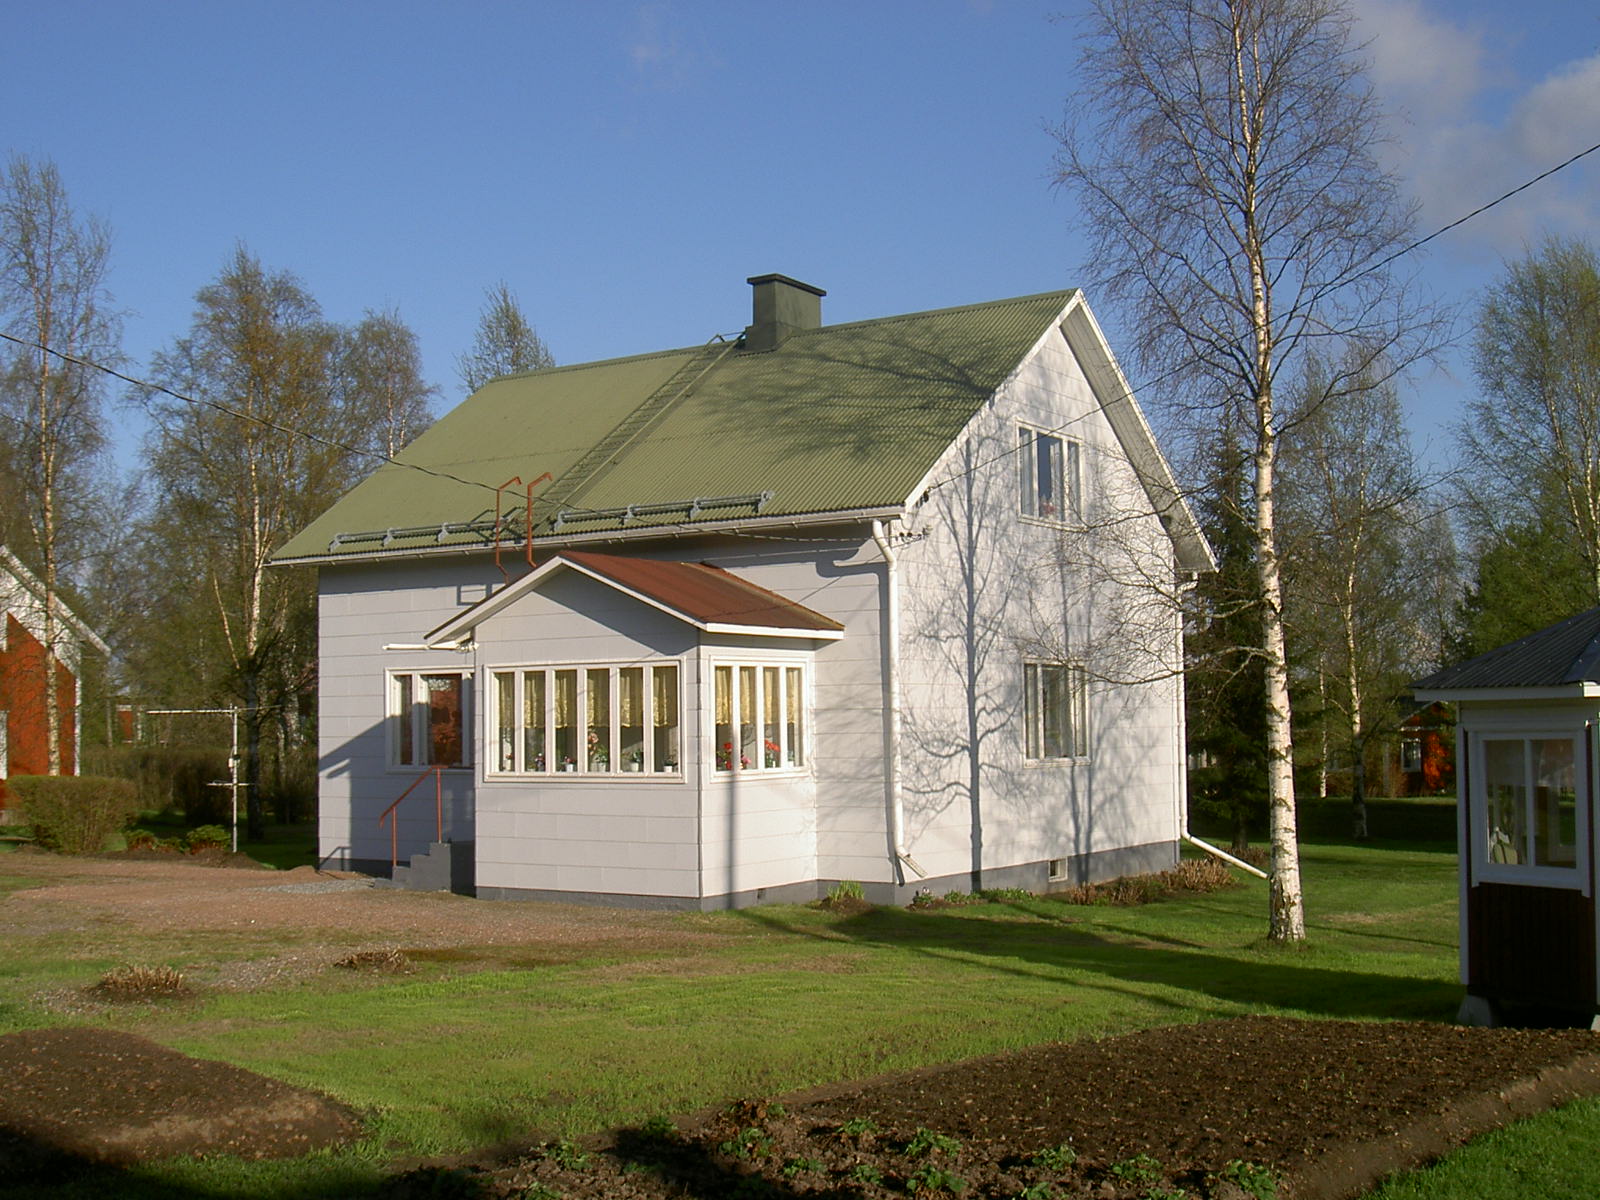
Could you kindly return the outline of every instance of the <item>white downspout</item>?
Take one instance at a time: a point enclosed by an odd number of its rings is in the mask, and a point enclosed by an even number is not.
[[[898,882],[904,883],[903,863],[911,868],[921,879],[927,875],[910,856],[905,845],[905,826],[900,768],[901,750],[901,711],[899,671],[899,586],[896,556],[887,539],[884,522],[875,518],[871,525],[873,539],[885,562],[886,574],[885,614],[879,636],[886,648],[883,688],[886,719],[886,749],[885,782],[890,821],[890,833]]]
[[[1177,768],[1177,789],[1180,818],[1180,836],[1183,841],[1215,857],[1262,879],[1269,878],[1266,872],[1209,843],[1195,837],[1190,833],[1188,825],[1187,747],[1186,742],[1186,675],[1182,669],[1182,619],[1180,611],[1178,637],[1180,668],[1177,677],[1177,719],[1180,732]],[[1186,593],[1196,585],[1191,581],[1181,589]]]

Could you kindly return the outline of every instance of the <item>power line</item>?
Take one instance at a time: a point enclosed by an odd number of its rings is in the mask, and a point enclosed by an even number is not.
[[[1357,280],[1382,268],[1489,210],[1600,149],[1600,143],[1596,143],[1495,198],[1350,276],[1339,287],[1347,287]],[[1021,452],[1023,446],[1019,443],[982,462],[958,472],[930,486],[930,492],[966,477],[999,461]],[[1137,390],[1156,386],[1192,366],[1196,360],[1192,359],[1136,386],[1131,383],[1118,399],[1132,399]],[[1055,428],[1041,431],[1050,435],[1061,434],[1082,418],[1075,418]]]
[[[162,394],[189,405],[210,408],[225,415],[290,436],[302,438],[332,449],[413,470],[441,479],[496,492],[492,486],[413,463],[403,462],[384,453],[353,446],[311,431],[291,426],[243,411],[217,400],[192,397],[157,383],[131,376],[107,365],[24,338],[0,331],[0,337],[20,346],[45,353],[78,366],[98,371],[144,390]]]
[[[350,445],[329,437],[248,413],[216,400],[193,397],[157,383],[131,376],[101,363],[1,331],[1,339],[113,377],[140,389],[165,395],[184,404],[207,407],[228,416],[290,436],[299,437],[333,449],[499,495],[500,490],[488,484],[396,458],[387,454]],[[1490,210],[1600,149],[1600,143],[1596,143],[1441,227],[1350,276],[1341,287],[1378,270]],[[930,493],[1022,451],[1021,443],[929,486]],[[1120,399],[1131,399],[1137,390],[1157,386],[1193,365],[1193,359],[1138,385],[1129,384]],[[1083,418],[1074,418],[1042,433],[1058,435]],[[679,523],[660,526],[661,531],[695,529],[692,523]],[[575,513],[591,511],[573,507]]]

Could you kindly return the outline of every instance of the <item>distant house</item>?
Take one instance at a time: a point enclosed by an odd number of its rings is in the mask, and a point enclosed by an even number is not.
[[[1180,625],[1169,596],[1212,558],[1082,295],[1069,291],[833,326],[821,324],[821,289],[771,274],[753,278],[753,320],[742,334],[697,347],[527,373],[491,381],[287,544],[275,561],[320,569],[320,850],[326,863],[388,873],[480,895],[701,908],[815,898],[837,881],[858,881],[872,900],[908,900],[919,888],[1047,887],[1173,864],[1186,807]]]
[[[1563,1010],[1588,1020],[1600,1012],[1600,961],[1597,956],[1595,775],[1600,758],[1600,608],[1594,608],[1430,676],[1414,685],[1418,702],[1454,702],[1458,716],[1456,750],[1460,863],[1461,977],[1467,992],[1460,1019],[1476,1023],[1496,1023],[1508,1004]]]
[[[1455,763],[1454,717],[1447,705],[1436,702],[1415,706],[1400,720],[1397,731],[1398,735],[1387,763],[1387,795],[1411,797],[1439,795],[1453,788]]]
[[[54,656],[46,652],[44,585],[14,554],[0,545],[0,612],[4,616],[0,635],[0,823],[7,821],[5,778],[16,774],[49,774],[48,733],[46,688],[54,681],[58,702],[62,774],[76,774],[78,763],[78,711],[81,655],[84,645],[106,654],[106,643],[57,598],[54,609],[58,633]]]

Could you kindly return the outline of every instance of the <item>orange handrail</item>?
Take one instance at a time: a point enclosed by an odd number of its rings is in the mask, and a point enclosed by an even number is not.
[[[435,765],[429,767],[410,784],[400,796],[381,815],[378,822],[381,830],[386,819],[390,822],[391,838],[391,868],[397,865],[397,819],[394,815],[398,807],[424,779],[430,775],[434,776],[436,783],[436,840],[443,842],[442,827],[442,779],[443,765]]]

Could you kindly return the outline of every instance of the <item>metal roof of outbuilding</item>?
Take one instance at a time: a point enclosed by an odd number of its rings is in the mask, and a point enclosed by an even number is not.
[[[1600,607],[1592,608],[1456,665],[1443,669],[1412,685],[1418,693],[1451,692],[1462,690],[1572,688],[1587,684],[1600,684]]]

